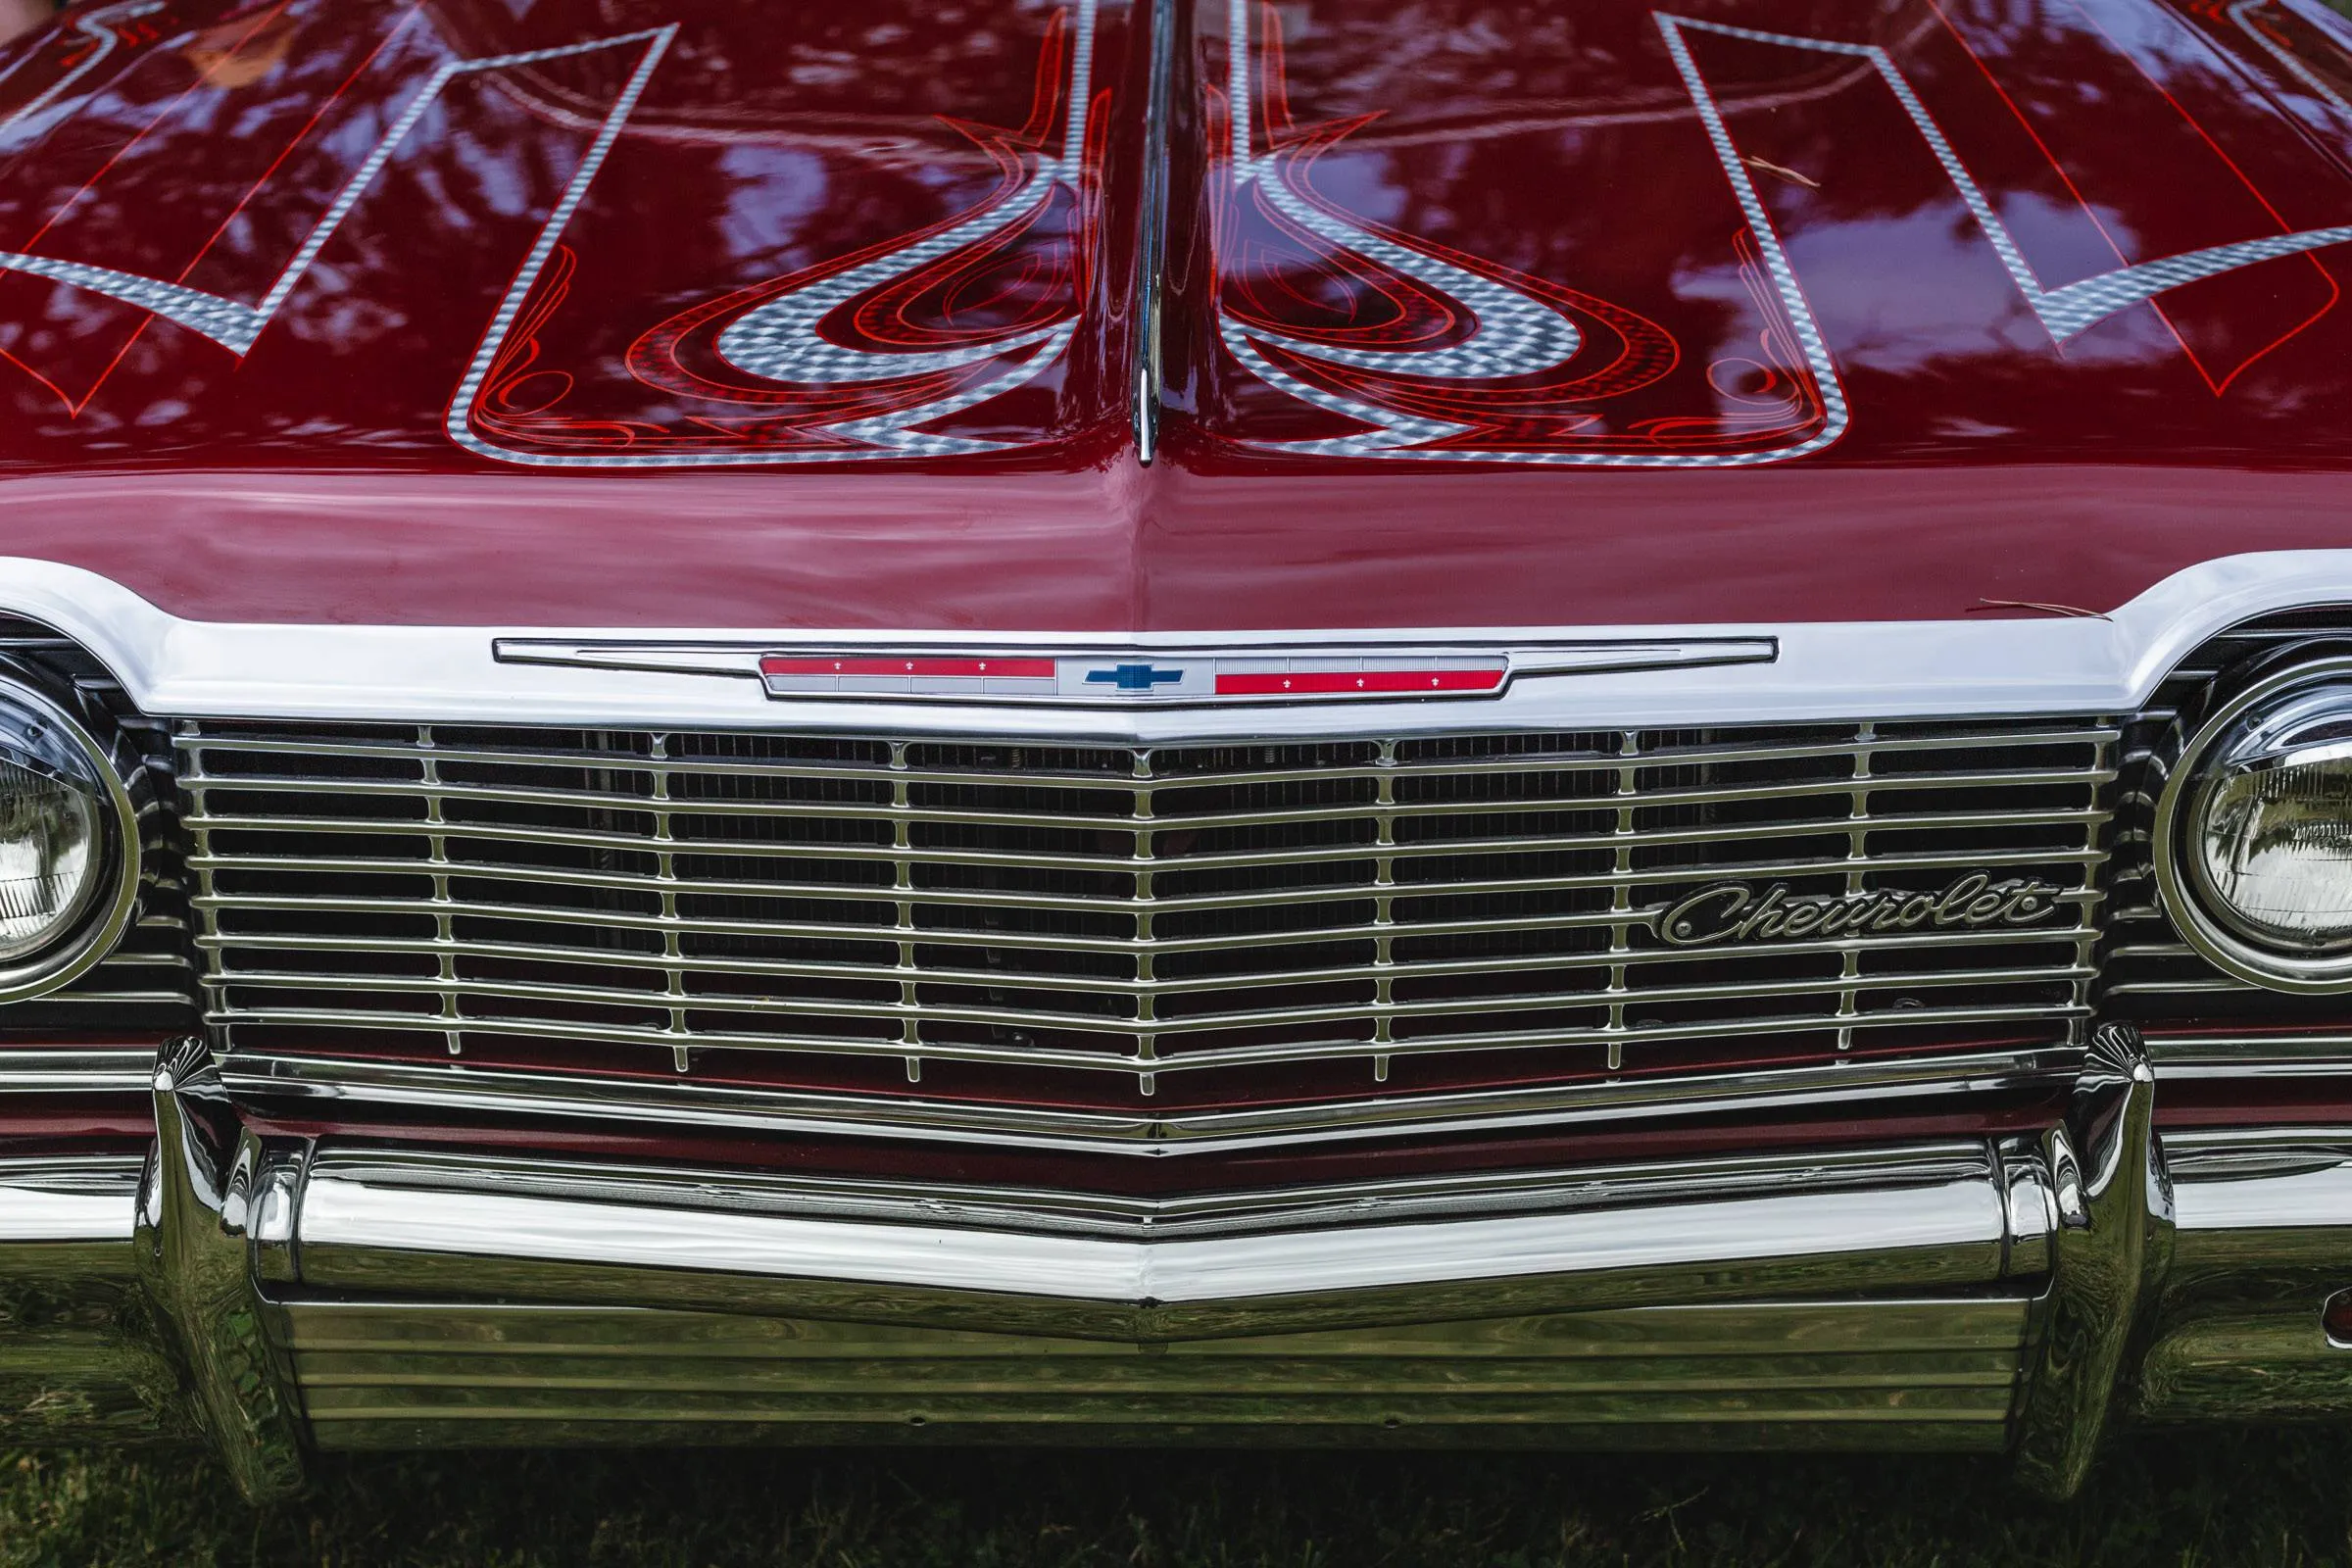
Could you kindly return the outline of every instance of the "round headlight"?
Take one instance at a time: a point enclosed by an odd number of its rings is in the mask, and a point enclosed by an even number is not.
[[[2224,698],[2182,748],[2158,803],[2154,859],[2160,893],[2182,937],[2226,972],[2273,989],[2299,993],[2352,990],[2352,657],[2336,657],[2278,668]]]
[[[140,870],[134,806],[108,749],[60,706],[27,685],[0,676],[0,1002],[18,1001],[57,988],[111,952],[135,907]]]

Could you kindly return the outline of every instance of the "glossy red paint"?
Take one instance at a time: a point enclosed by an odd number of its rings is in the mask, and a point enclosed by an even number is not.
[[[0,59],[0,246],[51,269],[0,272],[0,552],[88,565],[181,614],[220,619],[1104,631],[1956,617],[2004,599],[2109,608],[2182,565],[2235,551],[2351,544],[2352,354],[2339,244],[2281,251],[2069,325],[2039,310],[1922,127],[1935,126],[2042,293],[2185,252],[2352,225],[2352,28],[2304,0],[1726,0],[1654,8],[1340,1],[1238,13],[1255,67],[1238,83],[1224,6],[1177,0],[1162,461],[1139,469],[1128,426],[1148,59],[1128,5],[948,6],[774,7],[744,0],[263,0],[87,5]],[[56,263],[107,270],[163,290],[142,305],[56,275]],[[303,248],[346,189],[357,193],[308,265]],[[202,295],[227,303],[229,325],[193,328]]]

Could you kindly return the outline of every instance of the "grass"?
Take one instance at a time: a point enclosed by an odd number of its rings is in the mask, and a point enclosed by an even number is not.
[[[997,1452],[534,1453],[330,1459],[310,1500],[256,1515],[235,1502],[204,1460],[174,1453],[0,1453],[0,1568],[100,1565],[466,1565],[470,1568],[727,1568],[754,1564],[847,1568],[1375,1568],[1379,1565],[1866,1564],[1874,1568],[1964,1568],[1975,1564],[2260,1565],[2352,1564],[2352,1431],[2192,1433],[2118,1446],[2076,1505],[2049,1508],[2021,1496],[1995,1461],[1954,1458],[1682,1457]]]

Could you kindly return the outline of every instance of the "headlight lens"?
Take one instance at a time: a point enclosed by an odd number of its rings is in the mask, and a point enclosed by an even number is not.
[[[76,783],[41,773],[15,759],[0,754],[0,962],[35,953],[68,932],[88,905],[104,860],[100,797]]]
[[[38,691],[0,674],[0,1002],[17,1001],[54,989],[89,967],[113,948],[135,906],[139,869],[130,797],[107,748],[69,713]]]
[[[2308,992],[2352,989],[2352,659],[2329,659],[2278,671],[2224,701],[2184,748],[2159,803],[2156,859],[2160,891],[2183,937],[2226,971],[2274,989]]]

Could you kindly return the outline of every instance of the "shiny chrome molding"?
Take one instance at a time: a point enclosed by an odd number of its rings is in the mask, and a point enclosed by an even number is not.
[[[390,1146],[342,1146],[314,1165],[311,1173],[386,1191],[473,1193],[635,1206],[1102,1238],[1130,1243],[1155,1243],[1450,1219],[1587,1212],[1782,1194],[1948,1187],[1984,1180],[1989,1155],[1981,1139],[1936,1144],[1591,1166],[1565,1170],[1481,1172],[1163,1197],[736,1170],[720,1178],[705,1168],[616,1164]],[[2012,1157],[2000,1163],[2013,1202],[2008,1272],[2038,1273],[2045,1263],[2020,1264],[2017,1255],[2052,1227],[2026,1195],[2045,1189],[2037,1160]]]
[[[2112,1023],[2095,1032],[2066,1120],[2043,1136],[2042,1155],[2055,1210],[2051,1289],[2042,1303],[2034,1364],[2021,1396],[2015,1454],[2019,1477],[2030,1488],[2051,1498],[2070,1497],[2080,1489],[2096,1454],[2137,1324],[2169,1262],[2174,1207],[2171,1184],[2153,1126],[2155,1077],[2135,1029]]]
[[[154,1312],[137,1276],[132,1237],[145,1159],[134,1153],[55,1153],[0,1159],[0,1436],[12,1444],[147,1443],[194,1438],[176,1368],[162,1349]]]
[[[1327,1190],[1298,1209],[1284,1191],[1233,1196],[1165,1236],[1137,1205],[1078,1195],[816,1191],[786,1178],[617,1168],[553,1160],[486,1160],[379,1149],[324,1149],[308,1165],[299,1195],[290,1288],[343,1294],[439,1292],[470,1298],[810,1316],[991,1333],[1153,1344],[1636,1305],[1831,1295],[1988,1291],[2033,1275],[2047,1238],[2036,1227],[2047,1205],[2012,1200],[2016,1183],[2047,1185],[2034,1166],[1980,1141],[1867,1150],[1834,1157],[1731,1159]]]
[[[92,1094],[148,1094],[157,1051],[151,1046],[93,1046],[65,1048],[37,1047],[0,1047],[0,1096],[68,1093]]]
[[[1474,707],[1378,701],[1286,709],[1282,729],[1293,735],[1453,727],[1474,710],[1480,727],[1641,726],[2135,710],[2189,650],[2232,624],[2275,612],[2352,601],[2352,551],[2286,551],[2227,556],[2178,572],[2102,617],[1683,626],[1478,628],[1477,639],[1526,644],[1774,637],[1781,656],[1772,663],[1523,679],[1503,699]],[[180,717],[336,718],[426,722],[512,722],[519,712],[539,723],[730,727],[970,728],[987,708],[882,703],[770,701],[756,683],[659,672],[499,663],[491,647],[500,636],[604,642],[903,647],[912,635],[966,647],[1006,641],[812,628],[565,628],[306,625],[200,622],[174,616],[96,572],[49,562],[0,557],[0,611],[37,619],[79,643],[110,667],[142,711]],[[1122,711],[1013,710],[998,722],[1007,734],[1147,742],[1258,735],[1267,719],[1247,708]],[[1178,647],[1238,651],[1308,641],[1401,649],[1460,640],[1462,629],[1328,629],[1240,636],[1152,632],[1119,636],[1106,646],[1138,654]],[[1102,635],[1037,633],[1018,640],[1036,648],[1103,649]]]
[[[134,1154],[94,1153],[0,1157],[0,1247],[18,1243],[128,1243],[145,1160]]]
[[[2150,1423],[2341,1418],[2352,1413],[2352,1349],[2328,1334],[2322,1315],[2329,1298],[2352,1282],[2352,1127],[2225,1128],[2168,1132],[2164,1141],[2174,1182],[2177,1230],[2153,1332],[2131,1391],[2136,1416]]]
[[[2291,1078],[2352,1075],[2352,1034],[2338,1030],[2267,1032],[2250,1030],[2151,1033],[2147,1038],[2148,1054],[2165,1080],[2201,1080],[2280,1077]]]
[[[202,1041],[189,1038],[167,1048],[153,1075],[157,1143],[138,1200],[133,1254],[145,1292],[162,1313],[184,1378],[189,1407],[245,1498],[257,1502],[293,1494],[305,1484],[301,1404],[261,1320],[260,1280],[285,1271],[262,1264],[256,1250],[290,1240],[292,1168],[271,1158],[229,1107]]]
[[[157,1146],[137,1190],[122,1156],[0,1163],[0,1429],[13,1438],[209,1440],[250,1496],[299,1486],[309,1447],[969,1438],[1586,1446],[1844,1446],[2008,1449],[2028,1485],[2066,1494],[2112,1421],[2352,1413],[2352,1350],[2328,1337],[2319,1315],[2352,1261],[2352,1128],[2152,1132],[2157,1084],[2128,1028],[2100,1029],[2067,1116],[2043,1135],[1154,1199],[573,1161],[264,1137],[241,1125],[196,1042],[173,1048],[156,1078]]]
[[[1285,1317],[1301,1298],[1329,1297],[1316,1315],[1348,1310],[1335,1298],[1388,1297],[1415,1288],[1515,1283],[1621,1280],[1639,1294],[1693,1289],[1692,1270],[1737,1280],[1807,1270],[1850,1276],[1891,1264],[1920,1284],[1981,1284],[2003,1277],[2011,1217],[1987,1147],[1980,1143],[1859,1152],[1821,1163],[1791,1158],[1592,1170],[1549,1182],[1395,1184],[1302,1195],[1275,1191],[1225,1201],[1231,1209],[1279,1210],[1306,1199],[1281,1225],[1161,1231],[1130,1203],[1124,1234],[1075,1230],[1094,1200],[1060,1197],[1061,1229],[1040,1229],[1040,1194],[1017,1215],[986,1196],[868,1190],[853,1216],[840,1193],[813,1194],[805,1183],[533,1162],[372,1153],[322,1154],[308,1169],[297,1229],[305,1280],[341,1279],[366,1262],[400,1256],[402,1268],[424,1269],[426,1257],[548,1262],[605,1271],[655,1269],[781,1281],[897,1287],[1019,1298],[1013,1321],[1035,1327],[1068,1304],[1067,1330],[1100,1320],[1099,1305],[1126,1307],[1136,1323],[1181,1333],[1193,1306]]]
[[[380,1186],[331,1161],[320,1162],[303,1194],[299,1238],[305,1279],[346,1279],[367,1264],[424,1269],[422,1257],[465,1258],[476,1270],[499,1258],[576,1266],[591,1273],[656,1270],[829,1286],[896,1287],[1022,1298],[1013,1322],[1034,1327],[1070,1302],[1068,1333],[1104,1320],[1089,1307],[1116,1306],[1136,1330],[1183,1333],[1198,1305],[1230,1322],[1246,1315],[1288,1316],[1290,1298],[1356,1293],[1458,1297],[1464,1285],[1494,1285],[1497,1298],[1520,1297],[1538,1280],[1566,1296],[1570,1280],[1619,1278],[1621,1290],[1696,1289],[1695,1274],[1793,1287],[1800,1272],[1863,1272],[1860,1262],[1909,1258],[1917,1286],[1977,1284],[1999,1278],[2005,1217],[1987,1169],[1921,1186],[1684,1200],[1669,1211],[1629,1199],[1623,1208],[1366,1225],[1202,1239],[1127,1241],[945,1226],[886,1225],[704,1207],[614,1206],[588,1196],[563,1197]],[[669,1292],[649,1278],[644,1288],[658,1298]]]
[[[424,1063],[348,1060],[246,1048],[221,1057],[222,1079],[242,1102],[290,1105],[342,1099],[461,1113],[494,1113],[822,1135],[874,1126],[884,1115],[895,1130],[940,1140],[1163,1157],[1414,1132],[1494,1131],[1551,1123],[1571,1114],[1584,1121],[1860,1105],[1892,1099],[2055,1087],[2072,1080],[2082,1057],[2079,1048],[2055,1047],[1887,1062],[1853,1061],[1754,1073],[1629,1078],[1535,1089],[1375,1099],[1240,1111],[1129,1115],[993,1104],[741,1089],[701,1083],[612,1079],[484,1067],[458,1060]]]

